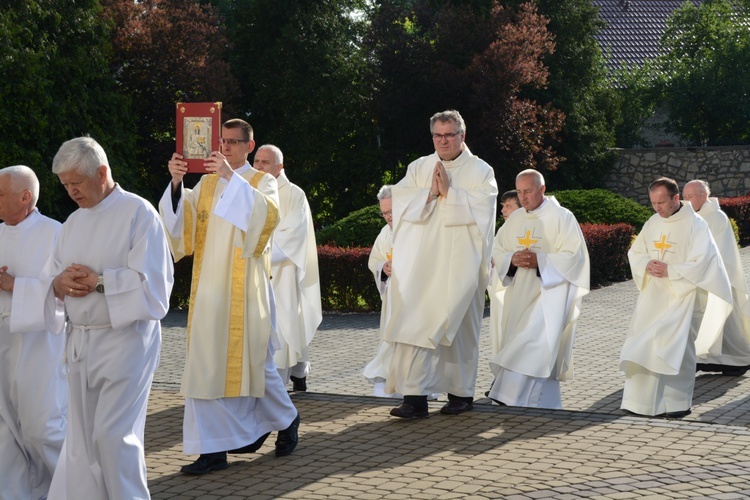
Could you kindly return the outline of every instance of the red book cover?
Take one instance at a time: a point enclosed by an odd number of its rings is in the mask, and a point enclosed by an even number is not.
[[[212,151],[218,151],[221,128],[221,102],[197,102],[193,103],[176,103],[176,152],[182,154],[184,159],[188,164],[188,172],[205,173],[204,159],[208,157]]]

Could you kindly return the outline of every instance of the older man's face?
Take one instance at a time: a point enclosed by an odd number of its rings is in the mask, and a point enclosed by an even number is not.
[[[282,169],[282,165],[276,163],[276,158],[270,149],[259,149],[255,155],[253,166],[256,170],[270,174],[277,178],[279,177]]]
[[[104,199],[106,191],[106,167],[100,166],[93,177],[89,177],[75,170],[71,170],[58,174],[58,177],[71,198],[77,203],[80,208],[91,208],[95,206]]]
[[[516,188],[522,207],[528,211],[532,211],[539,207],[544,200],[544,193],[547,187],[539,184],[534,176],[530,175],[524,175],[516,179]]]
[[[434,124],[432,129],[434,146],[437,153],[441,160],[450,161],[458,157],[462,153],[465,136],[465,132],[459,132],[458,124],[452,120],[442,122],[438,120]]]
[[[706,192],[697,184],[686,184],[683,189],[683,199],[690,202],[692,206],[695,211],[699,211],[703,205],[707,200],[708,196]]]
[[[11,180],[11,175],[0,175],[0,219],[10,226],[15,225],[20,222],[25,218],[26,212],[25,208],[27,204],[24,204],[24,190],[14,190]]]

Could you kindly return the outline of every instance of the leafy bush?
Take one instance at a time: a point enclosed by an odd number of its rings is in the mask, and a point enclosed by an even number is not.
[[[633,225],[621,223],[612,225],[606,224],[597,224],[583,223],[581,227],[588,250],[590,261],[590,278],[591,290],[605,285],[630,279],[631,275],[627,252],[636,234]]]
[[[356,247],[344,248],[327,245],[318,246],[318,257],[322,304],[323,311],[359,312],[379,310],[381,303],[380,296],[367,265],[371,248]]]
[[[592,189],[590,190],[574,190],[560,191],[552,193],[560,204],[572,212],[580,224],[586,223],[597,224],[616,224],[623,223],[633,225],[638,233],[643,225],[653,214],[651,210],[635,201],[604,189]]]
[[[343,247],[355,246],[356,247],[370,247],[374,242],[381,230],[385,222],[383,218],[380,214],[380,208],[376,205],[372,205],[353,212],[344,218],[320,230],[316,234],[316,240],[319,245],[333,245]]]
[[[739,243],[742,247],[750,244],[750,195],[727,198],[719,198],[719,204],[722,210],[735,222],[737,226]]]

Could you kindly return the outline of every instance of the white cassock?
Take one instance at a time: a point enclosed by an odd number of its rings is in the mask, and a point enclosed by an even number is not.
[[[634,242],[628,254],[634,282],[640,293],[620,358],[620,367],[626,377],[621,408],[643,415],[657,415],[688,410],[692,405],[696,366],[696,354],[719,354],[721,349],[721,331],[732,306],[731,289],[721,257],[706,222],[696,215],[690,203],[682,203],[681,208],[670,217],[664,218],[656,214],[648,220]],[[645,271],[650,260],[658,260],[668,264],[668,277],[653,277]]]
[[[405,177],[393,187],[393,270],[390,287],[390,312],[384,330],[384,340],[394,343],[394,351],[386,385],[386,392],[412,396],[446,392],[459,397],[473,397],[478,363],[478,343],[487,284],[489,277],[489,265],[496,212],[497,186],[492,168],[466,148],[455,160],[442,162],[450,179],[450,188],[447,196],[427,203],[435,166],[439,159],[437,152],[409,164]]]
[[[84,297],[65,297],[65,310],[68,317],[66,359],[69,372],[69,404],[68,425],[64,450],[50,490],[50,499],[135,499],[150,498],[147,482],[144,449],[144,431],[148,399],[154,372],[158,364],[161,341],[160,319],[167,314],[172,285],[173,268],[163,228],[157,213],[147,201],[116,186],[113,192],[94,207],[78,209],[63,224],[47,269],[48,276],[55,276],[73,264],[86,265],[104,277],[105,293],[92,292]],[[55,300],[51,287],[48,300]]]
[[[235,171],[230,183],[214,174],[203,176],[193,190],[183,189],[175,212],[169,185],[159,204],[175,261],[187,255],[194,255],[192,284],[187,333],[187,353],[181,391],[185,396],[185,411],[183,427],[183,447],[186,454],[211,453],[235,449],[254,442],[270,431],[287,429],[297,414],[273,361],[273,349],[279,345],[274,330],[273,294],[269,280],[271,237],[278,221],[278,192],[275,178],[254,169],[247,163]]]
[[[8,266],[7,272],[15,278],[14,291],[0,291],[0,499],[37,499],[46,497],[65,436],[67,405],[67,382],[63,366],[64,335],[47,332],[45,317],[49,321],[56,312],[62,313],[62,308],[49,307],[46,300],[49,281],[40,280],[43,268],[52,252],[61,224],[34,210],[26,219],[14,226],[0,224],[0,266]]]
[[[732,287],[733,309],[726,321],[722,335],[721,354],[712,356],[699,357],[698,362],[702,363],[735,366],[745,366],[750,365],[750,303],[745,282],[741,259],[733,229],[727,216],[720,208],[718,198],[709,198],[702,206],[697,214],[705,219],[713,236],[722,258]]]
[[[386,322],[389,301],[387,292],[390,282],[389,276],[385,281],[381,279],[383,267],[392,255],[392,240],[393,232],[391,227],[386,224],[381,230],[373,245],[368,261],[368,267],[373,274],[382,302],[380,318],[381,332],[381,340],[374,358],[363,368],[363,374],[374,386],[374,395],[381,397],[398,397],[398,394],[389,394],[385,392],[385,383],[393,354],[393,344],[382,340],[382,329]]]
[[[279,334],[281,345],[274,355],[274,360],[285,384],[289,382],[290,374],[301,379],[309,374],[309,345],[322,320],[322,312],[317,253],[313,222],[309,205],[303,190],[289,181],[282,169],[277,179],[279,194],[279,215],[280,221],[274,232],[271,273],[277,311],[277,330]]]
[[[493,256],[498,277],[491,292],[495,306],[491,311],[490,329],[493,355],[490,365],[495,378],[488,396],[507,405],[549,408],[562,408],[559,380],[569,380],[573,377],[572,354],[576,325],[580,312],[582,299],[589,291],[589,256],[580,226],[572,213],[559,205],[555,197],[545,197],[542,205],[532,212],[517,210],[499,229],[494,241]],[[511,259],[514,253],[527,248],[537,254],[538,269],[511,268]]]

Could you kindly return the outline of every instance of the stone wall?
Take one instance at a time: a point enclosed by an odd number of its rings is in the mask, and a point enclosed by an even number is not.
[[[713,196],[726,197],[750,194],[750,146],[728,146],[724,147],[624,149],[618,150],[620,154],[604,185],[614,192],[633,199],[645,205],[649,204],[647,188],[652,181],[661,176],[673,178],[681,187],[688,181],[694,179],[702,179],[709,182]]]

